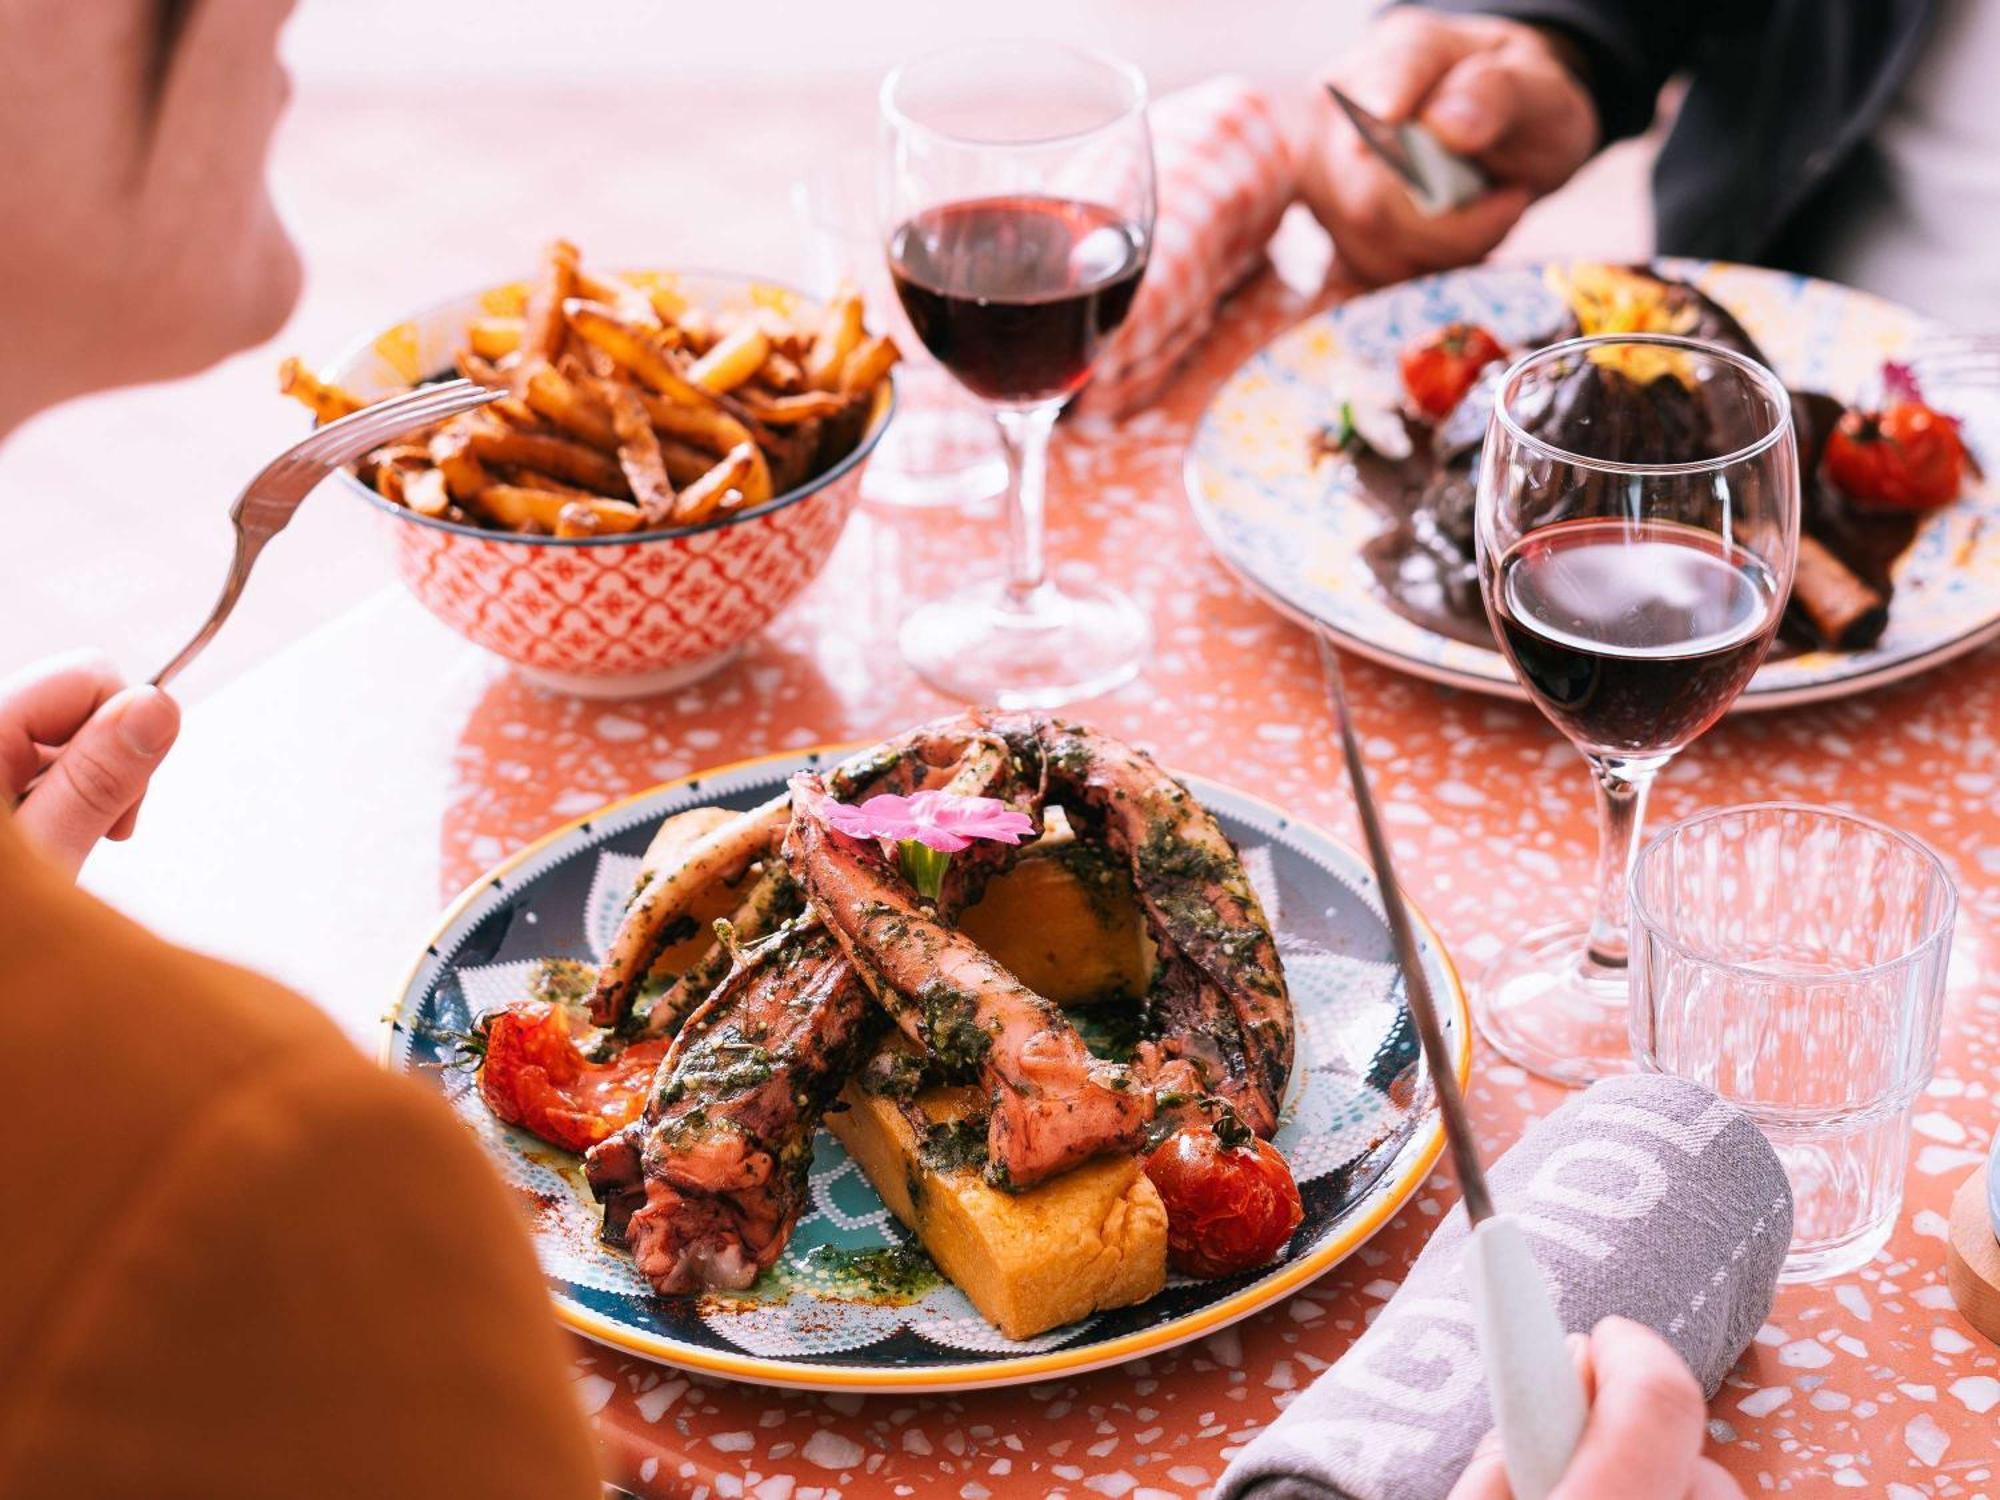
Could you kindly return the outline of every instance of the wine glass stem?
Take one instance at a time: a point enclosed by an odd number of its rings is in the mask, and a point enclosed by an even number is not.
[[[1045,504],[1046,460],[1052,429],[1061,408],[1061,402],[1050,402],[1032,408],[999,410],[995,415],[1004,448],[1008,472],[1007,500],[1009,551],[1007,591],[1010,603],[1023,609],[1045,582]]]
[[[1589,933],[1587,955],[1589,963],[1598,968],[1623,970],[1629,955],[1629,884],[1652,780],[1667,757],[1633,760],[1587,755],[1593,774],[1599,823],[1599,845],[1596,881],[1596,903]]]

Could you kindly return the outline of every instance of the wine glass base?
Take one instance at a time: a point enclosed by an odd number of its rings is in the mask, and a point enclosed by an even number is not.
[[[1471,1006],[1480,1032],[1501,1054],[1534,1074],[1573,1087],[1635,1069],[1629,1037],[1627,979],[1624,969],[1606,969],[1586,961],[1587,925],[1577,921],[1530,933],[1504,950],[1485,970],[1474,990]]]
[[[1126,595],[1094,585],[1067,590],[1048,583],[1019,601],[1001,584],[991,582],[921,606],[905,620],[898,637],[904,659],[934,688],[970,703],[1012,709],[1053,707],[1107,692],[1136,677],[1150,650],[1152,634],[1147,618]]]

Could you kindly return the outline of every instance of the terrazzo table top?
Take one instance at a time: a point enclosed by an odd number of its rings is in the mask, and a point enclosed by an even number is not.
[[[793,746],[871,737],[952,707],[899,663],[892,635],[907,601],[940,588],[966,559],[998,558],[994,514],[861,512],[812,591],[718,677],[656,700],[610,704],[555,697],[523,682],[389,591],[196,705],[132,845],[104,851],[89,883],[168,935],[278,973],[334,1013],[365,1046],[440,905],[487,865],[547,829],[660,779]],[[1932,676],[1834,705],[1725,721],[1668,770],[1655,793],[1654,824],[1715,804],[1772,797],[1838,802],[1923,836],[1957,874],[1963,898],[1938,1075],[1917,1107],[1908,1194],[1892,1243],[1856,1276],[1782,1291],[1769,1322],[1711,1407],[1712,1452],[1752,1493],[2000,1496],[2000,1353],[1958,1319],[1943,1285],[1945,1211],[2000,1114],[2000,648],[1989,648]],[[1456,1195],[1442,1172],[1357,1256],[1278,1306],[1179,1351],[1075,1379],[956,1397],[814,1396],[693,1378],[578,1342],[574,1378],[620,1480],[639,1493],[770,1497],[1060,1494],[1138,1500],[1205,1493],[1231,1454],[1337,1357],[1378,1309]],[[1181,494],[1181,447],[1208,392],[1252,348],[1312,305],[1272,277],[1251,290],[1164,406],[1118,429],[1069,423],[1058,435],[1051,476],[1051,548],[1060,573],[1115,581],[1152,610],[1159,644],[1141,680],[1075,711],[1181,768],[1237,785],[1358,842],[1307,635],[1246,594],[1205,549]],[[1593,841],[1582,762],[1532,708],[1451,692],[1352,662],[1348,681],[1404,880],[1470,978],[1510,934],[1583,902]],[[1564,1096],[1479,1050],[1470,1100],[1488,1152],[1498,1153]]]

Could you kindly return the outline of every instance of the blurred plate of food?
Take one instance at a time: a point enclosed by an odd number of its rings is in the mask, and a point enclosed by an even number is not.
[[[1226,786],[1164,776],[1149,759],[1074,727],[1017,716],[994,725],[1030,772],[1038,834],[988,867],[948,940],[973,942],[1050,1003],[1102,1086],[1145,1091],[1152,1133],[1060,1165],[1026,1188],[1000,1172],[999,1091],[976,1087],[1004,1043],[972,1063],[939,1040],[943,984],[921,978],[942,934],[920,909],[877,921],[874,983],[915,986],[914,1022],[861,988],[844,1018],[828,968],[865,960],[811,932],[826,897],[790,839],[793,774],[820,772],[832,796],[850,797],[915,764],[909,736],[870,752],[808,751],[743,762],[653,789],[556,831],[484,875],[443,917],[391,1015],[384,1061],[441,1091],[523,1201],[560,1320],[582,1334],[631,1353],[734,1378],[830,1390],[958,1390],[1053,1378],[1167,1349],[1273,1304],[1348,1256],[1420,1188],[1443,1141],[1367,865],[1321,831]],[[1282,1068],[1258,1070],[1272,1113],[1232,1139],[1215,1123],[1209,1162],[1175,1152],[1175,1142],[1202,1143],[1214,1095],[1160,1088],[1177,1037],[1200,1054],[1240,1034],[1191,999],[1219,968],[1188,958],[1217,909],[1249,923],[1214,952],[1269,966],[1253,992],[1281,1010]],[[663,891],[683,899],[621,1021],[591,1009],[629,958],[628,935]],[[1463,1079],[1472,1056],[1463,989],[1435,933],[1424,926],[1422,948]],[[1180,819],[1187,836],[1121,838],[1119,787]],[[760,936],[788,908],[765,895],[796,876],[815,901]],[[1214,903],[1173,894],[1186,880],[1217,881]],[[758,859],[717,861],[747,827]],[[1286,1187],[1282,1214],[1264,1172],[1274,1156]],[[917,757],[939,728],[919,728]]]
[[[281,386],[324,421],[429,380],[459,374],[508,391],[476,421],[452,421],[372,453],[342,480],[384,518],[398,573],[422,603],[453,629],[549,685],[600,697],[662,691],[716,671],[813,580],[831,552],[858,496],[859,471],[893,413],[894,342],[867,332],[860,296],[845,289],[822,305],[774,282],[710,272],[596,272],[562,240],[550,246],[538,275],[445,300],[360,341],[319,374],[287,359]]]
[[[1978,468],[2000,437],[1993,404],[1976,391],[1914,390],[1908,362],[1936,326],[1891,302],[1813,278],[1732,264],[1666,259],[1644,266],[1483,267],[1441,274],[1360,296],[1291,328],[1249,359],[1220,389],[1197,426],[1185,472],[1194,514],[1225,563],[1261,595],[1294,618],[1325,627],[1352,650],[1402,671],[1478,692],[1523,696],[1492,640],[1477,583],[1471,521],[1477,461],[1499,374],[1513,356],[1578,333],[1657,331],[1717,341],[1761,358],[1792,390],[1803,490],[1799,571],[1777,644],[1735,706],[1762,709],[1840,697],[1928,670],[2000,635],[2000,494]]]

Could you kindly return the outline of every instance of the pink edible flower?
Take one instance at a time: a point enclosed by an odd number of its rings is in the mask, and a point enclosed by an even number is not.
[[[1885,361],[1881,368],[1881,377],[1886,399],[1892,402],[1902,401],[1923,404],[1923,395],[1913,367],[1909,364],[1893,361]]]
[[[826,808],[826,821],[836,830],[855,838],[918,842],[937,852],[952,853],[965,849],[975,838],[1015,844],[1035,828],[1032,819],[998,799],[958,795],[929,789],[907,797],[890,794],[878,795],[858,805],[831,803]]]

